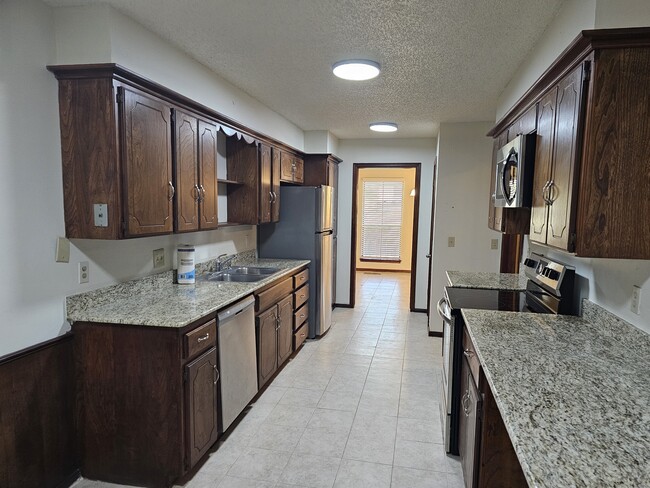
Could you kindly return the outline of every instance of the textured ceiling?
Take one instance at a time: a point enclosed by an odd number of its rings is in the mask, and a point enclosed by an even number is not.
[[[367,123],[387,120],[397,122],[401,130],[388,137],[429,137],[435,135],[441,122],[493,120],[498,96],[557,11],[562,0],[260,0],[45,0],[50,5],[76,5],[108,3],[181,49],[229,81],[305,130],[328,130],[340,138],[373,137]],[[364,82],[351,82],[338,79],[330,73],[333,62],[351,58],[374,59],[383,66],[379,78]]]

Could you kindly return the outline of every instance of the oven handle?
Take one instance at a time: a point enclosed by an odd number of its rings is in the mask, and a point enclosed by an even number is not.
[[[442,297],[439,301],[437,305],[437,310],[440,317],[448,322],[451,322],[451,316],[446,314],[443,310],[443,304],[447,305],[447,309],[449,309],[449,306],[445,298],[446,297]]]

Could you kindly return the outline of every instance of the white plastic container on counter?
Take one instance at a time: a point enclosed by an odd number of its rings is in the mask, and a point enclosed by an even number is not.
[[[178,284],[195,284],[195,249],[193,246],[183,245],[177,249],[177,280]]]

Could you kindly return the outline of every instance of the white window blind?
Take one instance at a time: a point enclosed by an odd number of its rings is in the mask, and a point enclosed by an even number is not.
[[[400,261],[401,234],[403,193],[403,182],[393,181],[363,181],[363,188],[361,246],[361,258],[373,260]]]

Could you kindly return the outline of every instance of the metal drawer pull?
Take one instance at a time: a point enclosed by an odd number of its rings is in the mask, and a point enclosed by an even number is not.
[[[305,337],[305,333],[303,333],[305,332],[301,333],[300,337],[301,335],[301,337]]]
[[[300,280],[304,280],[306,278],[304,276],[300,276]]]
[[[213,384],[217,384],[219,380],[220,376],[219,372],[216,365],[213,365],[214,375],[214,379],[215,377]]]
[[[463,396],[461,401],[463,410],[465,415],[465,416],[469,416],[470,412],[471,412],[470,408],[470,404],[469,391],[468,389]]]
[[[470,359],[476,354],[473,351],[469,350],[464,350],[464,355],[469,359]]]
[[[301,313],[300,318],[304,318],[305,316],[306,315],[302,314]]]
[[[198,202],[200,202],[201,199],[200,194],[200,190],[198,185],[196,183],[193,188],[193,192],[195,195],[194,200]]]
[[[209,339],[209,333],[206,333],[205,336],[201,337],[200,336],[197,340],[197,342],[201,342]]]
[[[302,294],[301,293],[300,298],[305,298],[305,296],[306,295]]]
[[[273,203],[274,201],[274,196],[272,191],[269,191],[270,201],[270,203]]]
[[[170,202],[174,197],[175,193],[175,189],[171,181],[168,181],[168,184],[171,190],[171,193],[168,198]]]
[[[206,191],[203,185],[201,183],[200,188],[201,196],[200,200],[203,201],[205,201],[206,197]]]

